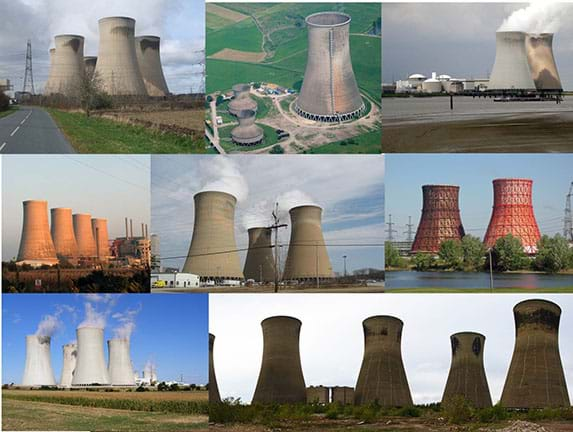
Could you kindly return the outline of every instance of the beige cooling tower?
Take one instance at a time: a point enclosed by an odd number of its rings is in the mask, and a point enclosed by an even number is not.
[[[95,56],[86,56],[88,57],[84,57],[84,69],[87,76],[90,80],[93,77],[97,63],[97,57]]]
[[[160,55],[160,38],[156,36],[140,36],[135,38],[137,60],[147,92],[150,96],[161,97],[169,94],[169,90],[163,72]]]
[[[62,94],[66,96],[76,96],[79,94],[84,68],[83,59],[84,55],[84,37],[77,35],[57,35],[55,38],[55,50],[49,80],[49,88],[46,94]]]
[[[246,279],[252,279],[261,282],[268,282],[273,281],[275,277],[274,266],[274,259],[271,242],[272,232],[270,228],[258,227],[248,229],[249,245],[244,268],[244,275]]]
[[[221,403],[221,399],[216,378],[215,370],[214,365],[214,350],[215,336],[209,332],[209,403]]]
[[[258,107],[257,104],[250,96],[251,84],[241,84],[243,83],[233,85],[232,90],[234,95],[233,99],[229,102],[228,107],[229,113],[236,116],[240,111],[249,110],[256,112]]]
[[[496,34],[496,55],[489,81],[488,90],[535,90],[536,87],[531,75],[531,70],[527,58],[525,38],[526,38],[526,33],[515,31],[498,31]]]
[[[53,93],[53,83],[54,77],[53,79],[54,67],[54,60],[56,48],[52,48],[49,50],[50,62],[50,68],[48,78],[44,87],[43,95],[48,95],[52,93]]]
[[[77,345],[74,343],[70,344],[63,345],[63,363],[61,376],[60,381],[60,387],[71,387],[72,382],[77,360]]]
[[[48,220],[48,212],[47,201],[31,200],[23,201],[23,225],[22,232],[17,260],[17,264],[29,264],[34,266],[49,265],[54,265],[58,263],[56,252],[51,236]]]
[[[108,370],[105,364],[104,343],[104,330],[101,328],[85,326],[77,329],[77,362],[72,382],[72,386],[87,386],[95,384],[102,385],[107,385],[111,383],[109,376]]]
[[[533,80],[538,91],[559,91],[563,90],[553,52],[553,33],[543,33],[541,34],[527,34],[526,39],[526,48],[527,56]]]
[[[51,208],[51,234],[58,258],[63,259],[72,260],[78,258],[78,248],[74,232],[72,214],[72,210],[69,208]]]
[[[95,259],[97,255],[97,248],[92,229],[91,222],[91,214],[74,214],[73,219],[74,231],[78,248],[78,253],[79,257],[86,258]]]
[[[110,254],[109,241],[109,237],[107,225],[107,219],[99,218],[92,218],[91,221],[93,237],[94,237],[96,245],[96,255],[99,261],[105,261],[109,260]]]

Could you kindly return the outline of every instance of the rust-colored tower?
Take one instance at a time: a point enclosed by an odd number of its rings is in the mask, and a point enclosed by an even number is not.
[[[403,323],[400,319],[390,316],[373,316],[363,321],[365,344],[364,356],[355,391],[355,404],[360,405],[375,402],[385,407],[396,407],[409,406],[413,404],[401,354],[401,344]]]
[[[47,201],[33,200],[23,201],[23,223],[22,232],[17,259],[18,264],[29,264],[34,266],[49,265],[54,265],[58,263],[56,252],[51,236],[48,220],[48,212]]]
[[[69,260],[75,260],[78,256],[78,248],[75,237],[72,216],[72,210],[69,208],[53,208],[51,211],[51,234],[58,258]]]
[[[457,396],[462,396],[476,408],[482,408],[491,407],[492,403],[484,367],[483,355],[485,338],[482,334],[470,332],[464,332],[451,335],[452,361],[447,381],[442,400],[444,402]]]
[[[529,179],[515,179],[497,179],[493,180],[494,197],[493,209],[489,224],[484,241],[487,247],[493,247],[498,238],[511,234],[521,240],[526,253],[532,254],[537,251],[537,244],[541,236],[535,217],[532,202],[532,187],[533,181]]]
[[[275,316],[263,320],[261,324],[263,332],[264,344],[262,364],[252,403],[270,404],[275,403],[306,403],[306,388],[301,363],[299,348],[299,341],[301,322],[297,319],[285,316]]]
[[[461,219],[459,207],[459,186],[445,185],[422,185],[423,197],[423,204],[422,213],[412,248],[412,252],[428,252],[435,253],[439,251],[441,243],[447,240],[461,240],[465,234]]]
[[[244,275],[246,279],[252,279],[261,282],[268,282],[274,280],[274,259],[271,241],[272,233],[270,228],[258,227],[248,229],[249,245],[244,268]]]
[[[527,56],[533,79],[537,90],[542,91],[562,91],[562,86],[553,52],[553,33],[543,33],[539,34],[527,34],[526,39],[526,48]]]
[[[569,407],[570,403],[559,351],[558,335],[561,310],[558,305],[549,301],[533,299],[520,302],[513,309],[516,328],[516,339],[512,358],[501,399],[501,404],[508,408],[526,408]]]
[[[209,332],[209,403],[220,403],[221,399],[216,378],[214,366],[214,350],[215,336]]]
[[[91,218],[92,231],[93,235],[96,245],[96,255],[99,261],[105,261],[109,260],[110,254],[109,241],[109,237],[107,225],[107,219],[99,218]]]
[[[95,259],[97,256],[97,246],[93,234],[91,222],[91,214],[73,214],[73,223],[75,236],[78,247],[78,256],[85,259]]]

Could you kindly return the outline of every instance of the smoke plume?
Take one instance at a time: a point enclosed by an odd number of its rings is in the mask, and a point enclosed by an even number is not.
[[[264,227],[268,226],[272,224],[272,213],[273,203],[268,200],[262,200],[247,209],[243,215],[242,220],[244,228],[248,230],[249,228],[260,227]]]
[[[59,318],[59,314],[58,313],[51,315],[45,315],[42,319],[38,325],[35,335],[40,337],[51,336],[58,330],[62,327],[62,323]]]
[[[308,194],[299,190],[293,190],[279,195],[276,201],[279,206],[279,213],[283,215],[288,214],[289,210],[295,207],[305,205],[316,205],[315,200],[311,198]]]
[[[209,157],[207,161],[203,162],[200,167],[202,176],[205,180],[201,192],[210,191],[226,192],[232,195],[240,202],[245,200],[248,195],[248,188],[247,181],[241,173],[238,164],[234,162],[231,158],[223,156],[217,156],[215,157]]]
[[[567,11],[573,9],[573,4],[544,1],[539,1],[532,3],[526,7],[513,12],[509,17],[504,20],[498,31],[519,31],[531,33],[553,33],[557,32],[565,20]]]
[[[91,303],[87,302],[85,304],[85,317],[83,322],[79,324],[78,328],[88,327],[105,328],[106,320],[106,314],[98,311]]]
[[[126,339],[130,339],[131,335],[135,329],[136,325],[135,321],[136,317],[141,310],[141,305],[139,305],[137,309],[127,309],[124,313],[119,312],[112,315],[112,318],[119,322],[119,326],[114,329],[114,336],[117,338]]]

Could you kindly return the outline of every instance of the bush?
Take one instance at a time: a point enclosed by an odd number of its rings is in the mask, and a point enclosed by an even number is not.
[[[434,262],[435,260],[433,255],[428,253],[419,252],[413,257],[413,261],[415,270],[420,271],[426,271],[430,269],[434,266]]]
[[[510,271],[524,269],[528,264],[528,260],[523,249],[522,243],[520,239],[509,234],[498,239],[495,244],[491,252],[492,258],[493,268],[498,271]]]
[[[444,263],[448,268],[457,269],[455,270],[461,269],[464,259],[463,250],[461,241],[457,240],[446,240],[441,243],[438,254],[439,257]]]
[[[284,149],[279,145],[274,145],[271,149],[269,153],[272,154],[284,154]]]
[[[420,417],[421,415],[421,410],[418,408],[414,406],[410,406],[408,407],[404,407],[399,409],[397,413],[398,416],[407,417]]]
[[[10,107],[10,98],[1,91],[0,92],[0,111],[5,111],[9,109]]]
[[[490,408],[485,408],[480,410],[475,414],[478,420],[483,423],[488,423],[506,420],[509,418],[509,414],[507,410],[501,405],[498,404]]]
[[[469,402],[462,396],[455,396],[445,401],[442,405],[442,410],[444,418],[450,423],[454,424],[458,424],[465,423],[471,420],[472,416],[472,408]]]
[[[538,251],[535,260],[535,267],[536,269],[550,273],[555,273],[568,268],[571,264],[571,252],[567,240],[560,235],[557,235],[552,238],[546,235],[545,235],[538,241]]]

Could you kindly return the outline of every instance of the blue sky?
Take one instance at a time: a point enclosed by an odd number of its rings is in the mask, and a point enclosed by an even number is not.
[[[122,326],[122,317],[132,316],[135,326],[131,336],[131,356],[136,370],[140,373],[148,361],[155,363],[159,380],[179,380],[182,374],[185,382],[204,384],[208,379],[208,296],[204,294],[182,294],[176,295],[154,294],[101,295],[63,294],[4,294],[2,298],[2,329],[2,383],[21,382],[25,361],[25,336],[36,332],[39,323],[45,315],[57,316],[61,324],[59,329],[54,332],[51,343],[52,365],[56,380],[59,381],[62,364],[62,346],[76,340],[75,329],[85,318],[85,304],[91,304],[98,315],[106,319],[105,341],[114,336],[114,330]]]
[[[504,177],[521,177],[533,179],[533,198],[534,212],[542,234],[552,235],[562,232],[565,200],[570,184],[573,180],[573,154],[491,154],[487,155],[475,154],[466,155],[456,154],[412,154],[408,155],[386,155],[386,216],[391,215],[398,233],[394,236],[399,239],[404,239],[408,216],[412,216],[415,231],[421,213],[422,199],[421,186],[425,184],[451,184],[460,186],[460,205],[462,222],[467,233],[483,238],[490,218],[493,201],[493,191],[492,180]]]

